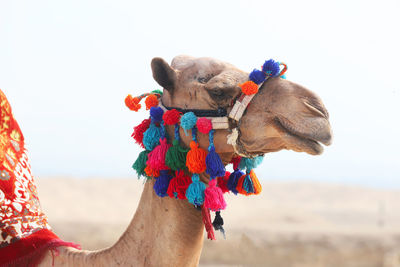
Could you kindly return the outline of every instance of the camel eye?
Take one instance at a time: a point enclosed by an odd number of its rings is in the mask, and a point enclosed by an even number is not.
[[[198,76],[197,81],[202,84],[206,84],[212,77],[213,79],[213,75],[209,74],[203,77],[199,77]]]

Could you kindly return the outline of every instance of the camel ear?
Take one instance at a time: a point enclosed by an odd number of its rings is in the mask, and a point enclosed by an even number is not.
[[[174,88],[175,83],[176,79],[176,74],[175,72],[166,61],[161,58],[156,57],[152,59],[151,65],[153,76],[156,82],[160,85],[165,89],[171,92]]]

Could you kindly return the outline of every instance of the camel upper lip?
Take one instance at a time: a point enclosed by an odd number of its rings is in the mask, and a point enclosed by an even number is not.
[[[295,139],[296,145],[300,147],[298,149],[299,151],[304,150],[308,153],[314,155],[319,155],[323,153],[324,149],[321,141],[306,137],[298,133],[297,133],[286,127],[278,120],[276,120],[276,124],[284,130],[287,135],[294,139]],[[329,145],[328,143],[324,145]]]

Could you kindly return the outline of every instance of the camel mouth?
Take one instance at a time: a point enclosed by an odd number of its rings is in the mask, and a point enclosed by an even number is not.
[[[299,134],[295,132],[287,127],[285,127],[279,120],[275,120],[276,123],[279,128],[284,131],[284,138],[288,144],[286,148],[297,152],[305,152],[311,155],[320,155],[324,152],[324,148],[321,142]]]

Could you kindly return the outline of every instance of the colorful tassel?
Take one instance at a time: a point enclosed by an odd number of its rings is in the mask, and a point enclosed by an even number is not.
[[[222,217],[220,213],[222,212],[218,211],[217,211],[215,215],[214,221],[212,223],[213,226],[215,231],[221,231],[224,237],[224,239],[226,239],[225,232],[224,227],[223,229],[224,222]]]
[[[170,182],[172,178],[172,175],[170,175],[168,170],[162,170],[160,171],[160,175],[157,179],[156,177],[156,182],[155,182],[153,187],[155,191],[155,192],[158,196],[163,197],[167,196],[167,192],[169,185]]]
[[[165,161],[166,159],[166,154],[169,149],[171,145],[167,143],[167,139],[165,137],[160,139],[160,144],[157,146],[149,153],[147,163],[152,169],[161,170],[167,170],[170,168],[166,165]]]
[[[205,226],[205,227],[207,234],[207,238],[210,240],[215,240],[215,236],[213,226],[211,222],[210,210],[202,206],[201,210],[202,212],[202,220]]]
[[[262,188],[260,183],[254,172],[255,171],[250,171],[250,173],[248,173],[240,178],[237,185],[237,191],[241,194],[247,195],[258,194],[261,192]]]
[[[190,145],[190,149],[191,148],[187,154],[186,161],[186,167],[187,165],[189,171],[193,173],[201,173],[205,171],[206,169],[206,159],[207,153],[204,149],[200,148],[198,143],[194,141],[191,141]]]
[[[280,72],[279,62],[277,62],[272,59],[266,61],[265,62],[262,67],[262,71],[266,73],[266,75],[270,77],[274,77],[278,75]]]
[[[125,99],[125,105],[131,110],[136,112],[141,108],[140,99],[136,97],[131,97],[133,96],[129,94]]]
[[[144,132],[143,137],[143,143],[144,145],[147,150],[152,151],[159,143],[159,141],[161,137],[161,128],[156,126],[154,123],[151,123],[148,129]]]
[[[147,167],[144,170],[144,171],[147,177],[151,178],[152,177],[156,177],[160,176],[160,171],[153,169],[149,166],[145,166]]]
[[[212,179],[213,178],[226,175],[225,174],[225,167],[221,159],[217,153],[216,154],[215,147],[213,141],[214,134],[215,130],[211,130],[209,133],[209,152],[207,156],[206,157],[206,173],[208,173]]]
[[[185,175],[184,171],[180,170],[175,172],[175,177],[172,178],[169,184],[168,188],[167,193],[171,198],[186,199],[186,195],[185,194],[187,189],[191,183],[191,179],[189,176]]]
[[[249,79],[255,83],[255,84],[259,85],[264,82],[266,78],[266,74],[262,71],[255,69],[250,73],[249,78]]]
[[[230,191],[236,195],[238,192],[236,188],[238,183],[238,180],[245,174],[242,172],[238,169],[237,169],[232,173],[231,174],[227,183],[227,186]]]
[[[131,136],[135,141],[138,144],[142,147],[145,148],[144,144],[143,143],[143,136],[145,131],[149,128],[151,121],[150,119],[144,119],[140,124],[135,127],[134,126],[134,130]]]
[[[197,119],[196,126],[199,132],[203,133],[204,134],[209,134],[209,133],[212,129],[212,123],[210,119],[203,117]]]
[[[187,112],[189,113],[186,113],[181,117],[180,122],[181,127],[183,128],[186,135],[188,135],[188,133],[187,131],[191,129],[196,125],[197,119],[196,115],[192,112]]]
[[[134,163],[132,167],[136,172],[139,178],[144,175],[146,175],[145,171],[146,165],[146,163],[148,159],[148,155],[150,152],[146,150],[141,152],[140,153],[138,157]]]
[[[240,85],[240,86],[242,90],[242,93],[246,95],[253,95],[257,93],[259,88],[257,84],[252,81],[247,81]]]
[[[162,108],[160,107],[154,107],[150,108],[150,115],[153,123],[158,123],[162,121],[163,114],[164,112]]]
[[[225,172],[225,176],[218,177],[217,179],[217,183],[218,187],[222,190],[223,193],[229,192],[229,189],[227,185],[229,178],[231,173],[227,171]]]
[[[155,94],[150,94],[145,100],[146,110],[148,110],[152,108],[153,107],[157,107],[159,103],[158,98]]]
[[[195,173],[195,174],[192,175],[192,182],[189,186],[186,191],[186,197],[190,203],[197,206],[201,206],[203,204],[204,200],[204,192],[206,187],[204,183],[200,181],[200,179],[199,175]]]
[[[226,203],[224,199],[222,190],[218,187],[216,186],[217,182],[217,179],[213,179],[209,181],[209,185],[205,190],[204,194],[205,194],[204,206],[209,209],[213,211],[218,211],[222,210],[226,208]]]
[[[174,109],[166,111],[163,115],[163,120],[166,126],[167,125],[175,125],[179,123],[181,117],[181,113],[175,109]]]
[[[239,169],[248,171],[249,172],[253,169],[254,169],[261,164],[264,158],[263,156],[258,156],[254,158],[246,158],[242,157],[239,164]]]
[[[174,140],[173,142],[173,146],[167,151],[165,159],[165,164],[170,168],[173,170],[185,169],[186,165],[186,159],[189,149],[183,147],[179,144],[179,140]]]

